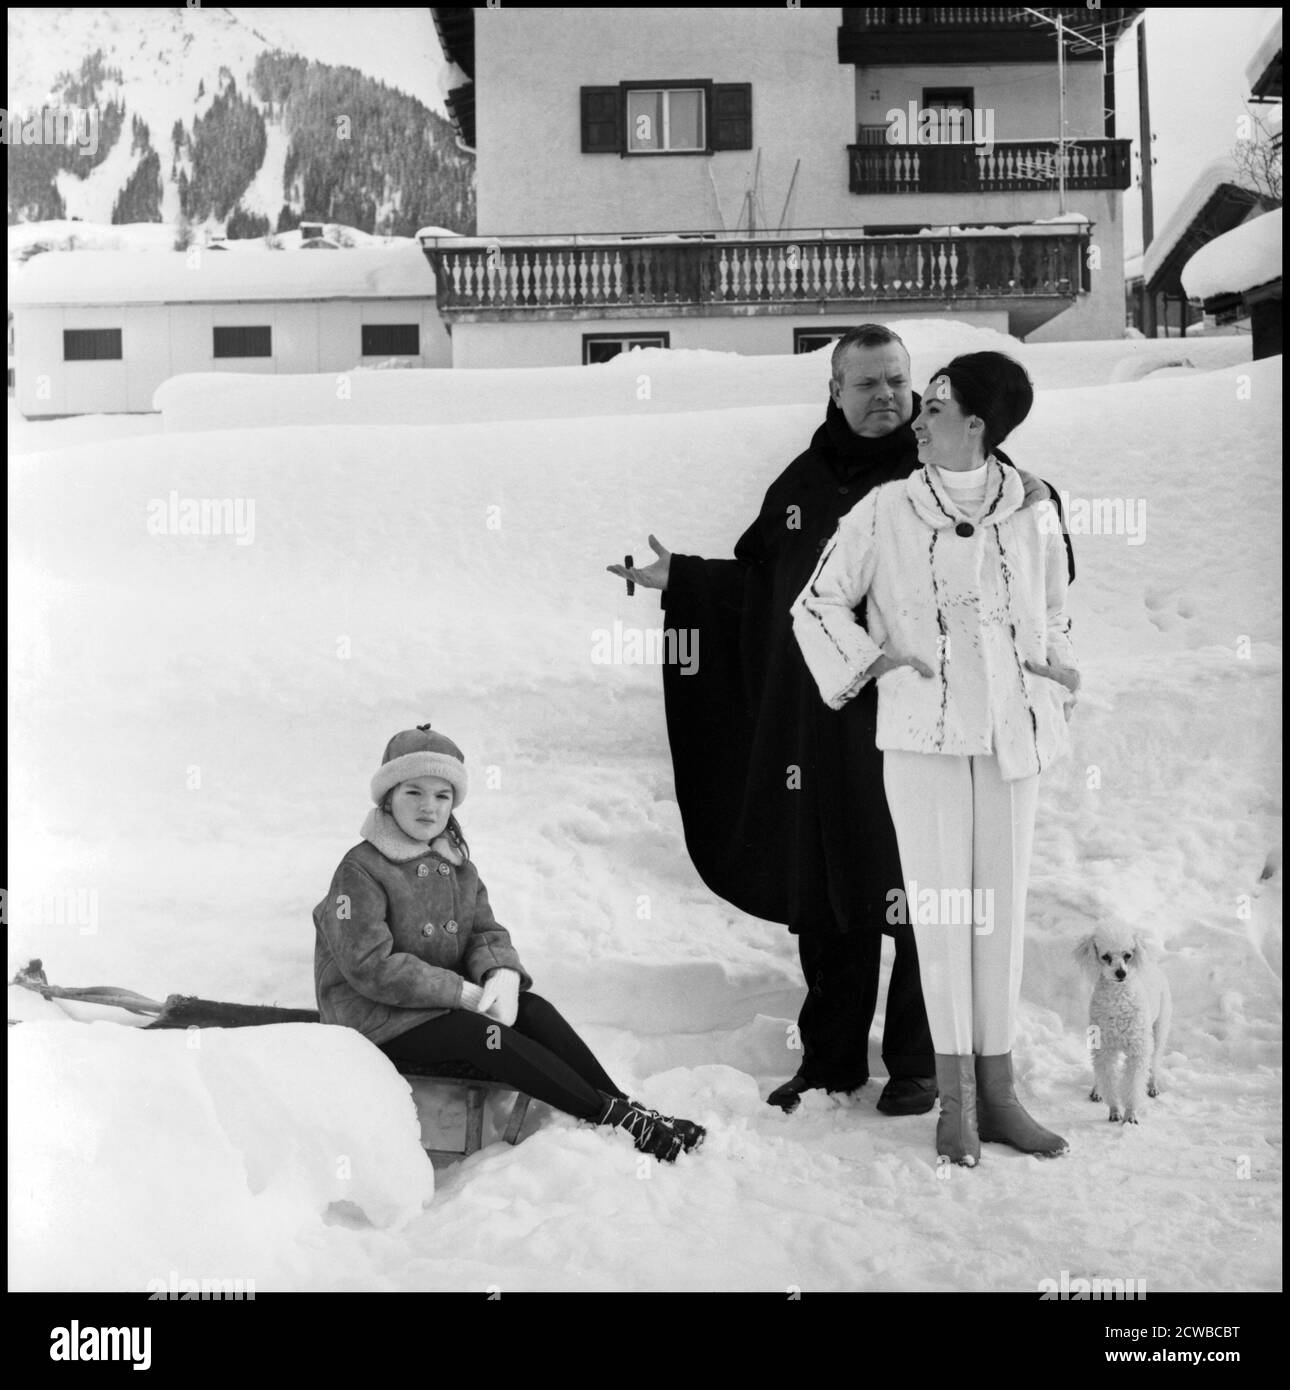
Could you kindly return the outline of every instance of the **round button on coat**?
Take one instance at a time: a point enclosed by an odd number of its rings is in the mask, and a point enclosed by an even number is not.
[[[417,873],[418,877],[429,877],[430,869],[428,865],[423,863],[418,866]]]
[[[455,934],[458,929],[458,925],[456,921],[451,919],[444,924],[444,929],[451,934]]]
[[[955,526],[955,531],[958,536],[966,538],[973,536],[975,528],[970,522],[962,521]]]
[[[428,937],[433,935],[435,928],[434,923],[428,922],[421,928],[422,935]]]
[[[440,875],[447,876],[450,872],[449,866],[445,863],[441,863],[438,867],[438,871]]]

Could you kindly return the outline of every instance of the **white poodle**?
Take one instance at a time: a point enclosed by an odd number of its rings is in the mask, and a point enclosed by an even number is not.
[[[1073,954],[1090,979],[1095,981],[1090,1003],[1089,1043],[1094,1065],[1094,1086],[1089,1098],[1095,1102],[1105,1098],[1109,1105],[1109,1120],[1137,1123],[1146,1098],[1158,1095],[1157,1076],[1171,1021],[1172,1003],[1168,983],[1139,935],[1111,926],[1081,939]]]

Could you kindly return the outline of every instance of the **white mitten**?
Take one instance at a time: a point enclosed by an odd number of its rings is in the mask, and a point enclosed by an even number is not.
[[[486,980],[484,986],[484,998],[479,1009],[506,1026],[514,1026],[518,1012],[518,1000],[521,978],[518,972],[510,969],[500,968],[493,971]]]
[[[484,993],[482,988],[463,978],[461,982],[461,1008],[474,1011],[481,1011],[480,1006]]]

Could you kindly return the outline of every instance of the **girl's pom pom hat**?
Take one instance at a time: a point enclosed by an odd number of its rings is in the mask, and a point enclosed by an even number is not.
[[[426,724],[397,734],[389,741],[384,753],[382,765],[371,781],[372,800],[379,806],[387,792],[403,781],[422,776],[441,777],[453,786],[455,806],[463,802],[467,794],[468,782],[463,754],[452,741]]]

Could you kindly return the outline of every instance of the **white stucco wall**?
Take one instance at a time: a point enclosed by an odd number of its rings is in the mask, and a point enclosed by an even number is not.
[[[995,139],[1051,139],[1059,129],[1056,66],[1028,64],[858,67],[837,61],[841,9],[521,9],[504,7],[475,10],[478,233],[484,235],[710,230],[737,225],[760,152],[760,223],[778,227],[799,158],[786,227],[804,228],[1053,215],[1057,196],[1021,195],[1043,206],[1037,214],[1003,196],[929,195],[934,207],[929,219],[917,195],[860,196],[850,193],[847,145],[855,141],[857,123],[885,124],[887,110],[920,100],[925,87],[971,87],[975,105],[994,110]],[[635,80],[689,79],[752,83],[753,149],[700,155],[629,157],[581,153],[579,88]],[[1104,133],[1101,64],[1090,62],[1067,65],[1067,135],[1099,137]]]
[[[180,373],[216,371],[290,373],[346,371],[361,363],[374,364],[386,357],[360,357],[362,323],[419,323],[421,353],[415,362],[422,367],[452,366],[452,345],[433,300],[385,300],[98,306],[22,306],[15,308],[15,398],[23,416],[152,411],[153,392],[165,380]],[[63,329],[121,327],[123,358],[118,361],[64,362]],[[272,328],[272,358],[213,358],[214,326],[267,325]]]
[[[477,182],[478,232],[483,235],[712,229],[735,226],[760,146],[762,196],[769,221],[777,226],[797,157],[802,159],[793,200],[793,226],[837,226],[835,208],[847,185],[846,147],[854,124],[854,70],[836,59],[841,9],[646,8],[524,9],[503,7],[475,10]],[[580,153],[580,87],[673,78],[752,83],[753,151],[628,158]]]
[[[455,324],[452,336],[455,368],[565,366],[581,364],[583,334],[669,333],[669,348],[736,352],[747,355],[780,355],[793,353],[794,328],[821,330],[845,328],[869,319],[893,326],[905,320],[937,317],[934,307],[919,313],[897,314],[877,309],[866,315],[827,314],[823,316],[718,316],[708,317],[592,320],[528,323],[523,322]],[[968,312],[954,317],[970,324],[1007,332],[1007,316],[1003,313]]]
[[[996,140],[1056,139],[1059,126],[1059,92],[1056,68],[1056,45],[1053,41],[1054,64],[944,65],[854,67],[856,123],[866,125],[886,124],[889,109],[906,110],[910,101],[920,102],[925,88],[971,88],[973,107],[993,113],[993,133]],[[1098,61],[1067,64],[1065,135],[1072,137],[1104,137],[1102,67]]]
[[[478,232],[487,235],[713,230],[735,227],[760,153],[761,225],[779,226],[795,165],[800,160],[785,228],[967,225],[1032,221],[1055,217],[1063,209],[1057,192],[856,195],[850,192],[847,146],[856,140],[856,124],[884,124],[888,110],[920,101],[925,88],[971,88],[974,106],[994,111],[994,139],[1053,139],[1058,131],[1058,77],[1054,64],[858,66],[837,61],[841,9],[523,9],[502,7],[475,10]],[[693,79],[752,83],[753,150],[696,155],[629,157],[581,153],[579,88],[631,80]],[[1069,192],[1065,208],[1093,221],[1101,262],[1089,294],[1030,336],[1043,341],[1119,336],[1123,326],[1123,230],[1119,191]],[[547,325],[458,325],[454,330],[454,365],[497,365],[501,354],[514,361],[520,348],[483,347],[493,331],[515,343],[581,341]],[[1104,133],[1102,64],[1096,61],[1067,64],[1066,135],[1100,138]],[[685,345],[781,341],[784,319],[757,327],[711,319],[679,320]],[[782,352],[781,346],[737,349]]]

